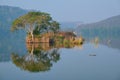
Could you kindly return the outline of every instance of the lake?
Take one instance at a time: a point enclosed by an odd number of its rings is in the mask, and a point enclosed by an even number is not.
[[[120,40],[118,35],[118,38],[99,38],[99,35],[98,37],[86,38],[84,43],[80,45],[60,45],[56,46],[48,44],[26,44],[24,40],[24,39],[19,40],[19,37],[17,41],[13,39],[12,41],[8,39],[9,41],[3,43],[3,41],[0,42],[0,80],[48,80],[120,80]]]

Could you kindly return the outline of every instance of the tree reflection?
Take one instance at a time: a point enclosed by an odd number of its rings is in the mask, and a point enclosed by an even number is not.
[[[22,68],[20,69],[26,70],[31,72],[35,72],[46,71],[50,70],[51,66],[52,68],[53,63],[58,61],[60,59],[60,55],[57,48],[52,49],[47,51],[39,49],[40,48],[35,48],[32,44],[31,48],[32,47],[31,51],[28,51],[29,53],[25,55],[21,56],[15,53],[12,53],[11,58],[13,62],[16,66]]]
[[[12,53],[11,55],[11,59],[12,61],[15,65],[23,70],[26,70],[31,72],[35,72],[46,71],[50,70],[54,63],[55,63],[60,60],[60,57],[59,48],[72,48],[76,46],[78,46],[77,44],[58,44],[58,43],[54,45],[55,44],[43,43],[26,43],[26,47],[28,51],[26,52],[29,52],[25,55],[22,55],[22,56],[16,53]],[[82,44],[79,45],[80,46],[82,46]]]

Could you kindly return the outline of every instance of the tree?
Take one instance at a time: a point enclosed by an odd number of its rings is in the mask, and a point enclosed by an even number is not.
[[[13,31],[20,29],[25,29],[28,35],[29,34],[30,34],[32,38],[32,43],[34,40],[34,34],[47,31],[48,33],[48,31],[51,27],[51,23],[52,24],[55,22],[52,20],[52,16],[51,18],[50,14],[42,12],[28,12],[28,13],[24,15],[19,17],[13,21],[11,29]]]
[[[51,23],[51,30],[55,33],[59,31],[60,27],[59,26],[60,24],[58,22],[54,21],[52,22]]]

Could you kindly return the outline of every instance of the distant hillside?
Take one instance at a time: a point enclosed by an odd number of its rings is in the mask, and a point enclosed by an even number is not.
[[[8,55],[7,56],[11,54],[9,52],[18,50],[16,49],[17,47],[15,46],[20,46],[24,47],[23,46],[19,44],[15,44],[17,43],[24,42],[24,39],[23,41],[25,34],[25,32],[24,31],[20,31],[13,33],[10,31],[10,28],[13,20],[22,15],[27,13],[29,11],[16,7],[4,6],[0,6],[0,56],[4,56]],[[8,59],[6,58],[7,59],[1,59],[5,61]],[[19,34],[20,33],[22,34]],[[15,41],[12,41],[13,40]]]
[[[87,24],[80,25],[78,28],[83,27],[120,27],[120,15],[116,16],[114,16],[109,18],[95,23]]]
[[[80,21],[79,21],[75,22],[60,22],[60,27],[62,31],[73,31],[78,27],[76,26],[84,23]]]
[[[85,24],[81,25],[76,28],[76,31],[78,35],[81,35],[85,37],[97,37],[95,36],[104,37],[102,36],[106,37],[111,36],[115,38],[118,38],[118,35],[120,35],[120,15],[116,16],[114,16],[110,18],[103,20],[99,22],[89,24]]]
[[[78,26],[75,30],[78,36],[80,36],[80,35],[84,37],[86,42],[91,42],[95,40],[97,38],[100,44],[106,45],[110,47],[120,49],[120,15],[116,16],[100,21],[95,23],[88,24],[85,24]]]
[[[13,20],[22,15],[28,12],[29,11],[16,7],[4,6],[0,6],[0,38],[1,36],[0,42],[1,42],[8,38],[8,37],[11,38],[13,36],[15,35],[13,34],[12,33],[10,30],[11,25],[13,21]]]
[[[20,8],[16,7],[4,6],[0,6],[0,26],[7,26],[5,25],[9,26],[7,25],[11,24],[12,21],[16,18],[28,12],[27,10],[24,10]]]

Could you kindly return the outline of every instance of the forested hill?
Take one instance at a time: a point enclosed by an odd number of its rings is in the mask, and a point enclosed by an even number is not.
[[[22,15],[28,12],[29,11],[16,7],[4,6],[0,6],[0,27],[7,27],[11,24],[13,20]]]
[[[108,37],[108,36],[116,38],[120,38],[117,36],[120,35],[120,15],[116,16],[114,16],[110,18],[97,22],[96,23],[86,24],[81,25],[76,28],[76,33],[77,31],[78,35],[83,35],[85,37],[92,37],[101,36],[101,38],[104,34],[104,37]]]
[[[78,28],[83,27],[120,27],[120,15],[116,16],[114,16],[101,21],[95,23],[87,24],[80,25]]]
[[[17,47],[15,46],[20,46],[24,47],[23,45],[17,44],[15,43],[19,43],[24,41],[25,32],[21,31],[23,32],[19,32],[15,33],[17,32],[14,33],[10,31],[11,25],[13,21],[13,20],[22,15],[27,13],[29,11],[16,7],[4,6],[0,6],[0,55],[1,57],[4,56],[8,56],[11,54],[9,53],[18,49],[16,49]],[[6,57],[5,59],[3,58],[2,60],[4,61],[9,60],[10,57]],[[0,60],[1,62],[1,59]]]
[[[27,13],[29,11],[16,7],[4,6],[0,6],[0,39],[1,37],[0,42],[5,41],[8,37],[11,38],[13,36],[15,35],[13,34],[12,33],[10,30],[11,25],[13,21],[13,20],[22,15]]]
[[[114,16],[109,18],[95,23],[87,24],[79,25],[75,30],[78,36],[82,35],[85,39],[87,42],[91,42],[93,40],[97,38],[98,40],[99,38],[99,43],[102,44],[109,46],[108,45],[108,41],[110,41],[110,47],[115,48],[116,48],[120,49],[120,15],[116,16]]]
[[[17,36],[21,35],[22,37],[23,33],[21,34],[15,34],[14,32],[14,34],[10,31],[11,25],[13,21],[13,20],[22,15],[27,13],[29,11],[20,8],[18,7],[4,6],[0,6],[0,42],[3,46],[3,44],[7,45],[4,43],[10,43],[8,44],[12,43],[10,41],[13,39],[17,41],[16,35]]]

